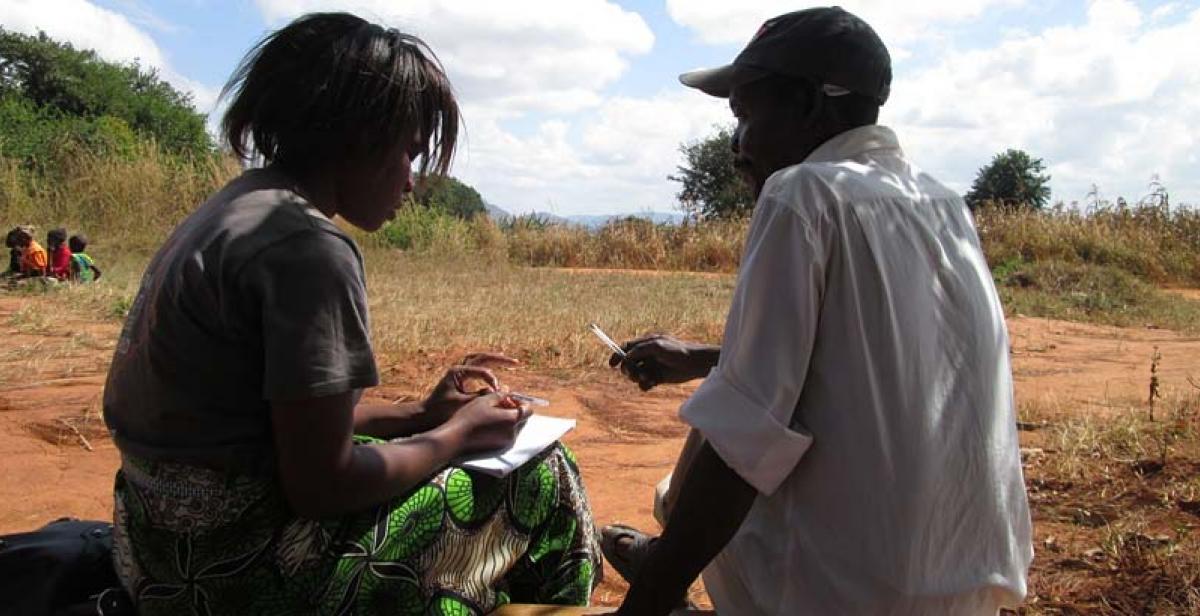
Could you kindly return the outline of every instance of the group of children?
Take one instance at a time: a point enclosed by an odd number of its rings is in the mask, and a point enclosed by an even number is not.
[[[47,280],[81,282],[91,282],[100,278],[101,272],[91,257],[85,252],[88,244],[87,238],[81,234],[72,235],[68,238],[66,229],[58,228],[47,232],[45,249],[33,238],[34,228],[29,226],[18,226],[7,232],[5,245],[10,249],[9,267],[4,277],[16,280],[37,278]]]

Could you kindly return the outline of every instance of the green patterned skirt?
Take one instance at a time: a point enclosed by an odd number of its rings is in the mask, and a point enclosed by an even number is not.
[[[276,481],[242,476],[230,477],[210,470],[173,463],[151,463],[126,457],[116,479],[114,551],[118,574],[142,615],[177,614],[483,615],[508,601],[586,606],[602,569],[593,521],[572,453],[558,444],[502,480],[452,466],[404,496],[358,514],[313,521],[292,514]]]

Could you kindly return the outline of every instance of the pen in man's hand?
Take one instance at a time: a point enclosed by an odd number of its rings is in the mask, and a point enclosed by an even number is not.
[[[614,341],[595,323],[590,323],[589,328],[598,338],[616,354],[624,359],[628,354]]]

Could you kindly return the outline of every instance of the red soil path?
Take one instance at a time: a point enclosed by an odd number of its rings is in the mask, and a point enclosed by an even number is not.
[[[0,297],[0,469],[0,534],[31,529],[61,516],[104,519],[111,515],[111,481],[120,460],[99,419],[100,398],[106,368],[119,327],[113,322],[91,322],[59,314],[52,319],[35,319],[38,309],[55,310],[50,298]],[[605,368],[591,374],[566,379],[519,370],[504,374],[504,381],[515,389],[551,399],[550,414],[577,418],[579,427],[565,439],[578,455],[597,520],[601,525],[619,521],[652,529],[651,500],[654,485],[670,471],[686,431],[674,414],[693,387],[666,387],[644,394]],[[1150,359],[1155,347],[1162,353],[1159,375],[1163,393],[1186,389],[1189,372],[1200,378],[1200,339],[1163,330],[1122,329],[1020,317],[1010,320],[1018,398],[1022,404],[1036,404],[1052,412],[1059,408],[1100,413],[1147,398]],[[447,358],[424,357],[403,365],[384,366],[384,385],[375,393],[388,399],[413,394],[433,379]],[[625,588],[610,569],[594,600],[607,606],[619,601]]]

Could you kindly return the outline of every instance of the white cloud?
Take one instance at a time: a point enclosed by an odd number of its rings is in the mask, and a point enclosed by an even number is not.
[[[1179,201],[1200,202],[1200,134],[1191,123],[1200,116],[1200,62],[1200,10],[1194,2],[1174,2],[1151,10],[1125,0],[1091,0],[1085,22],[1071,25],[1039,23],[1046,13],[1031,6],[996,32],[1000,42],[982,49],[972,40],[955,49],[956,26],[986,27],[989,8],[1021,4],[1022,0],[976,0],[899,3],[882,0],[847,1],[842,4],[877,25],[888,42],[912,43],[921,61],[900,65],[883,121],[898,128],[901,140],[916,162],[956,188],[965,190],[979,167],[1004,148],[1019,147],[1047,160],[1056,199],[1082,199],[1094,182],[1107,197],[1140,197],[1150,176],[1157,173]],[[652,48],[655,38],[642,18],[608,0],[501,2],[488,1],[382,0],[257,0],[259,9],[272,27],[308,10],[343,8],[423,36],[441,56],[461,96],[467,132],[454,172],[480,190],[488,200],[517,211],[552,210],[562,214],[623,212],[671,208],[678,186],[665,178],[676,170],[679,143],[709,134],[714,124],[730,121],[724,102],[677,86],[647,97],[617,96],[610,91],[629,66]],[[0,0],[0,25],[29,33],[38,29],[116,60],[139,58],[195,97],[202,110],[210,108],[217,90],[171,72],[168,59],[136,20],[83,0]],[[705,0],[667,0],[671,17],[706,41],[742,44],[764,18],[799,6],[780,2],[720,3]],[[917,42],[929,36],[941,37],[935,46]]]
[[[661,210],[673,207],[673,187],[664,177],[673,169],[678,142],[712,123],[701,109],[713,109],[714,103],[695,99],[681,111],[678,100],[608,98],[606,89],[623,75],[634,58],[651,51],[654,35],[640,15],[623,9],[610,0],[509,0],[464,0],[456,2],[369,0],[256,0],[268,23],[276,27],[302,13],[319,10],[346,10],[420,36],[439,55],[460,97],[467,130],[453,172],[479,189],[488,200],[517,211],[552,210],[562,213],[631,211],[651,207]],[[624,165],[617,158],[621,149],[628,153]],[[530,126],[532,130],[515,132],[513,125]]]
[[[962,22],[979,17],[986,10],[998,6],[1022,4],[1024,0],[929,0],[913,1],[891,0],[844,0],[839,5],[869,22],[898,58],[907,55],[904,45],[935,35],[934,26],[947,23]],[[757,0],[738,2],[723,0],[667,0],[668,12],[675,22],[694,31],[702,41],[712,44],[745,44],[765,20],[780,14],[811,7],[826,6],[827,2],[798,2],[786,0]]]
[[[678,163],[677,149],[680,143],[709,134],[715,124],[731,119],[724,101],[681,90],[674,90],[646,98],[613,97],[578,117],[572,124],[554,120],[542,123],[530,137],[519,137],[503,130],[494,118],[474,116],[470,107],[465,110],[467,118],[476,118],[469,130],[470,146],[456,164],[456,173],[481,189],[488,200],[518,212],[539,210],[562,214],[587,213],[615,213],[673,209],[678,186],[666,179]]]
[[[1125,0],[1092,0],[1084,25],[1048,27],[1038,33],[1012,36],[993,48],[945,55],[931,67],[909,75],[898,74],[882,121],[898,126],[902,140],[918,163],[964,191],[976,172],[995,153],[1009,147],[1022,148],[1047,161],[1055,198],[1081,201],[1094,182],[1106,195],[1139,198],[1151,176],[1157,173],[1172,192],[1194,202],[1200,194],[1200,135],[1192,123],[1200,114],[1200,100],[1191,95],[1200,85],[1200,19],[1200,8],[1168,25],[1148,19],[1137,6]]]
[[[492,109],[514,114],[543,111],[563,114],[598,105],[600,91],[620,77],[628,67],[629,57],[649,52],[655,37],[639,14],[624,10],[609,0],[529,0],[497,2],[492,0],[463,0],[455,2],[372,0],[256,0],[266,19],[275,25],[306,12],[318,10],[347,10],[421,36],[441,58],[462,99],[469,103],[488,102]]]
[[[1183,9],[1183,3],[1178,1],[1173,2],[1168,2],[1159,6],[1153,10],[1150,16],[1150,21],[1157,22],[1168,18],[1176,14]]]
[[[169,64],[164,53],[151,36],[136,26],[124,15],[98,6],[86,0],[7,0],[0,4],[0,25],[13,31],[32,34],[42,31],[55,40],[67,42],[80,49],[93,49],[103,59],[116,62],[138,62],[143,66],[156,69],[164,79],[181,90],[192,94],[197,109],[203,113],[210,111],[215,103],[216,89],[187,78],[174,71]]]
[[[56,40],[71,42],[75,47],[94,49],[101,57],[113,61],[129,62],[137,60],[146,65],[159,68],[165,66],[164,56],[152,38],[134,25],[124,16],[84,0],[9,0],[0,5],[0,22],[5,28],[24,33],[34,34],[40,30]]]

